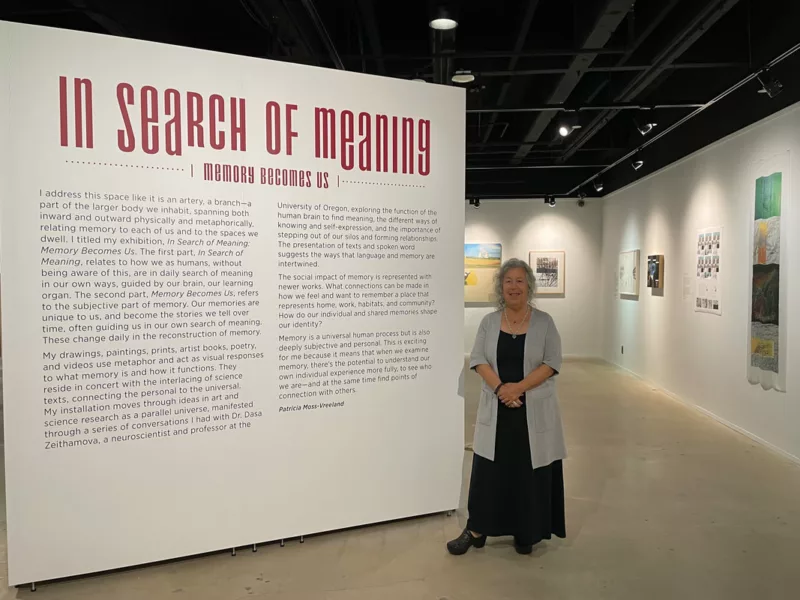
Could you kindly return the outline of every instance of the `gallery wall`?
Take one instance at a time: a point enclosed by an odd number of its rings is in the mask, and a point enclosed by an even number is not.
[[[581,209],[575,200],[559,200],[555,207],[545,206],[540,198],[520,200],[484,200],[478,210],[466,204],[465,223],[465,243],[502,243],[503,260],[516,257],[527,261],[530,250],[550,251],[562,249],[565,253],[565,293],[563,297],[543,297],[536,300],[536,306],[552,315],[560,331],[565,355],[597,357],[601,352],[601,326],[598,319],[597,290],[600,283],[599,270],[602,228],[602,209],[598,201],[588,203]],[[486,305],[467,304],[465,315],[464,352],[471,352],[478,325],[483,316],[494,309]]]
[[[603,302],[603,357],[651,381],[667,391],[789,455],[800,458],[800,371],[787,372],[786,393],[767,391],[748,382],[753,259],[751,244],[753,239],[754,185],[759,164],[785,160],[780,277],[781,293],[796,302],[782,302],[781,321],[785,326],[785,342],[780,346],[787,365],[796,364],[800,339],[800,321],[797,317],[800,212],[797,208],[800,108],[794,107],[724,140],[605,199],[603,209],[602,294]],[[721,258],[720,315],[695,311],[697,234],[700,229],[722,227],[723,235]],[[620,252],[641,249],[639,299],[620,299],[617,289]],[[647,255],[664,254],[664,291],[648,290],[646,283]]]

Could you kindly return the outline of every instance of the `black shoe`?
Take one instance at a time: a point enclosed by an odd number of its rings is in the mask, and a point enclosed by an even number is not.
[[[478,537],[473,536],[471,532],[465,528],[461,535],[457,538],[448,542],[447,547],[448,552],[453,555],[464,555],[471,547],[480,548],[484,547],[487,539],[485,535]]]
[[[518,554],[525,555],[531,554],[533,550],[533,545],[527,544],[521,544],[515,539],[514,543],[515,549]]]

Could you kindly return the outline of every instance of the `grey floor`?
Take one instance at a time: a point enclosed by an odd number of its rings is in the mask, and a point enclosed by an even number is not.
[[[35,593],[9,588],[0,598],[78,599],[85,600],[147,599],[230,600],[259,597],[268,600],[354,600],[593,599],[680,600],[800,599],[800,467],[659,393],[641,381],[601,363],[568,362],[561,377],[560,392],[571,457],[566,462],[568,539],[540,545],[532,556],[517,556],[509,540],[490,541],[486,548],[457,558],[445,554],[444,541],[458,534],[467,517],[463,508],[451,518],[441,515],[309,538],[305,543],[262,547],[257,554],[242,551],[236,558],[223,554],[43,586]],[[477,383],[472,374],[467,389],[467,438],[471,437]],[[465,452],[464,499],[472,454]],[[0,545],[0,559],[6,559],[5,539]]]

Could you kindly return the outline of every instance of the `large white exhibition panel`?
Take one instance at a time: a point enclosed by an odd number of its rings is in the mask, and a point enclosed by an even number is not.
[[[457,393],[462,362],[463,294],[464,94],[453,89],[86,34],[0,23],[0,170],[6,466],[10,584],[39,581],[449,509],[458,504],[462,470],[463,404]]]

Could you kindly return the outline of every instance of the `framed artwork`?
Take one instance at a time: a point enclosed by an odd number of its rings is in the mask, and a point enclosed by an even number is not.
[[[640,275],[639,270],[640,254],[640,250],[633,250],[620,253],[619,266],[619,294],[623,297],[639,297],[639,281]]]
[[[565,251],[529,251],[529,264],[533,270],[536,283],[536,295],[564,295],[565,291]]]
[[[647,285],[648,288],[659,289],[663,289],[664,255],[650,255],[648,258]]]
[[[789,152],[759,164],[755,177],[751,237],[752,251],[749,337],[748,344],[748,380],[767,389],[786,391],[786,322],[784,309],[787,297],[785,275],[787,254],[783,223],[789,187]]]
[[[493,285],[495,275],[502,264],[502,245],[498,243],[464,243],[464,302],[469,303],[490,303],[494,301]]]

